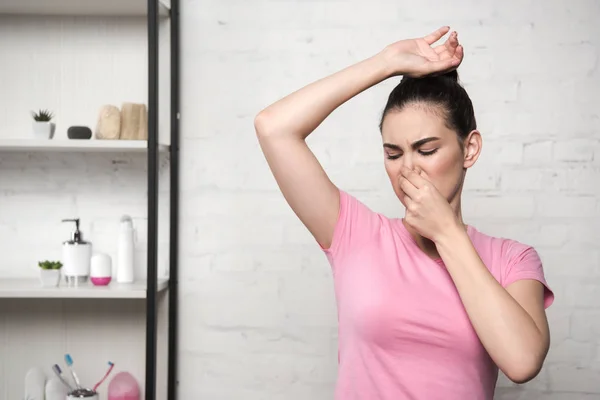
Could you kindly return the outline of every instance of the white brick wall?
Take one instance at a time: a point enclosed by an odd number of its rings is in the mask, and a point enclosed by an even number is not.
[[[454,3],[438,0],[404,3],[385,0],[311,1],[183,0],[182,98],[182,209],[180,398],[235,399],[332,399],[336,370],[336,319],[331,276],[325,257],[281,197],[255,140],[252,123],[254,115],[263,107],[303,85],[373,54],[391,41],[426,33],[445,23],[458,30],[467,55],[459,72],[473,99],[484,142],[482,158],[468,176],[463,200],[466,220],[491,234],[507,236],[536,245],[544,261],[548,278],[556,293],[556,302],[548,312],[552,331],[552,347],[544,369],[537,379],[518,388],[501,378],[498,399],[590,400],[600,396],[600,306],[600,256],[598,250],[600,219],[600,105],[598,98],[600,46],[600,3],[593,1],[498,2],[473,0]],[[377,126],[379,114],[396,79],[369,90],[340,108],[308,140],[335,183],[352,192],[375,209],[396,216],[403,213],[390,188],[383,169]]]

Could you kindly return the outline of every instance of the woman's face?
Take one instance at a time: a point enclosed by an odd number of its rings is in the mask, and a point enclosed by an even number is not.
[[[474,130],[464,142],[466,147],[462,149],[456,133],[445,125],[442,115],[422,105],[408,105],[400,111],[391,111],[385,116],[382,127],[382,135],[384,150],[385,168],[394,190],[401,203],[406,207],[405,196],[399,185],[400,172],[402,166],[422,171],[422,176],[429,180],[446,199],[453,205],[458,204],[464,178],[465,169],[474,164],[481,148],[480,135]]]

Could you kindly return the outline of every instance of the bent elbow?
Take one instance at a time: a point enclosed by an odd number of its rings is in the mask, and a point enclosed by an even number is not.
[[[507,378],[513,382],[517,384],[523,384],[528,382],[534,379],[540,372],[543,366],[543,362],[538,360],[533,360],[528,362],[522,362],[516,363],[509,368],[503,371]]]
[[[264,110],[256,115],[254,119],[254,125],[255,131],[257,136],[262,137],[267,136],[272,129],[270,119]]]
[[[524,384],[532,380],[538,375],[539,371],[534,372],[526,371],[527,372],[506,373],[507,377],[513,382],[517,384]]]

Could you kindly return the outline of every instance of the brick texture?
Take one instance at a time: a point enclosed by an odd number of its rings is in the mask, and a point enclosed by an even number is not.
[[[202,276],[185,285],[183,332],[180,355],[182,364],[181,392],[183,397],[201,394],[210,399],[331,399],[336,370],[335,314],[332,283],[326,259],[280,195],[254,139],[252,117],[258,110],[301,86],[369,56],[392,41],[425,33],[445,23],[458,30],[467,55],[459,73],[473,100],[484,143],[481,158],[466,178],[463,210],[466,220],[491,234],[504,235],[535,245],[544,261],[548,278],[557,295],[556,303],[548,311],[552,332],[552,347],[542,373],[532,382],[517,386],[501,376],[497,390],[499,399],[591,399],[600,396],[599,326],[600,260],[597,241],[600,224],[600,102],[595,95],[600,84],[598,61],[600,54],[600,6],[594,1],[511,2],[469,1],[457,5],[435,0],[407,4],[387,1],[252,1],[184,1],[183,82],[190,82],[183,101],[183,171],[185,251],[182,268],[183,278]],[[379,211],[396,216],[403,213],[384,172],[377,123],[387,95],[397,80],[391,79],[344,104],[309,137],[309,144],[334,182]]]

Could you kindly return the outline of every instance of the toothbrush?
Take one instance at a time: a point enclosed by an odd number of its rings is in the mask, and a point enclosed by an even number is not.
[[[93,387],[93,389],[94,393],[97,389],[103,382],[108,376],[112,370],[114,366],[114,362],[113,364],[110,360],[108,363],[109,364],[109,368],[102,379]]]
[[[79,380],[72,367],[73,363],[73,361],[70,355],[71,354],[66,354],[65,357],[65,361],[68,366],[72,376],[76,384],[76,387],[80,389],[81,389],[81,386]]]
[[[63,384],[69,388],[69,390],[73,390],[73,387],[66,381],[62,375],[62,372],[58,364],[54,364],[52,368],[52,369],[56,376],[60,379]]]

